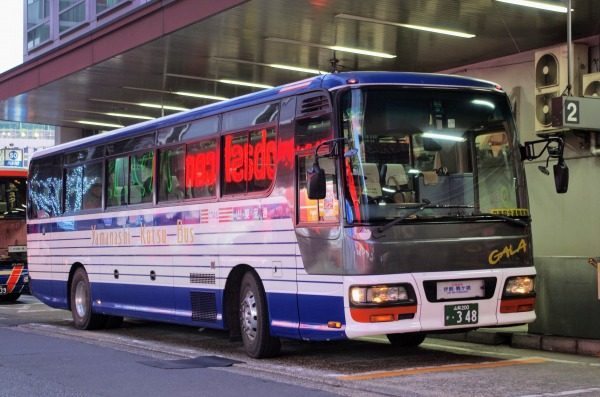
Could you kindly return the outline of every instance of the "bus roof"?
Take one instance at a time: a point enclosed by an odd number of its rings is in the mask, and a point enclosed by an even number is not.
[[[331,90],[345,85],[386,84],[431,87],[445,87],[491,89],[500,89],[496,83],[462,76],[439,74],[396,72],[341,72],[343,73],[326,74],[253,93],[174,114],[124,127],[105,133],[65,143],[43,150],[34,153],[31,159],[45,156],[64,151],[71,151],[94,145],[99,145],[135,135],[150,130],[154,130],[235,109],[250,106],[272,100],[276,100],[287,96],[319,89]]]

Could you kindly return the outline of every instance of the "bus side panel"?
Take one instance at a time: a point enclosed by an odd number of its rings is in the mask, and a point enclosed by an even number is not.
[[[305,340],[310,340],[317,341],[346,339],[344,315],[344,300],[342,296],[308,295],[304,294],[298,296],[301,322],[300,327],[301,338]],[[338,323],[339,327],[335,326],[328,326],[329,322]]]
[[[68,310],[69,306],[67,301],[66,288],[66,282],[61,282],[34,278],[32,277],[30,281],[30,290],[33,295],[42,302],[51,307],[55,308]],[[57,295],[57,291],[65,291],[64,294]]]
[[[129,317],[134,317],[158,321],[174,321],[174,311],[172,307],[172,302],[173,288],[168,286],[133,284],[119,284],[100,282],[92,282],[91,288],[92,296],[92,300],[95,311],[106,314],[119,315]]]
[[[299,323],[297,304],[297,298],[296,294],[276,293],[267,293],[267,297],[270,321],[271,325],[271,334],[274,336],[293,339],[300,339],[300,334],[298,329]]]

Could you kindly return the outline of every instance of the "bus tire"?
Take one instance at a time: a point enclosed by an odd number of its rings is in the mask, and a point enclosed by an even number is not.
[[[86,272],[83,268],[79,268],[75,272],[72,279],[70,295],[70,303],[74,326],[78,329],[89,330],[102,328],[105,324],[106,320],[106,316],[93,312],[92,309],[91,290],[89,280]]]
[[[419,346],[424,340],[427,334],[424,333],[417,332],[413,333],[388,334],[386,335],[391,345],[395,347],[400,347],[404,348],[415,347]]]
[[[252,272],[248,272],[243,276],[240,288],[240,304],[239,319],[243,344],[247,355],[253,358],[264,358],[276,356],[280,351],[281,345],[279,338],[271,336],[270,332],[269,319],[265,292],[257,276]]]

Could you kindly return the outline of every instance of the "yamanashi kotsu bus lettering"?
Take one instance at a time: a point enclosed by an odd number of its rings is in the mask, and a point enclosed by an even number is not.
[[[359,72],[324,75],[56,146],[33,154],[29,173],[27,242],[32,291],[38,299],[53,307],[71,310],[76,328],[87,329],[115,326],[128,317],[228,330],[233,338],[241,338],[248,356],[269,357],[279,353],[281,339],[330,340],[385,334],[393,346],[418,346],[427,333],[533,322],[535,295],[529,211],[522,160],[536,156],[531,146],[519,146],[507,95],[494,83],[456,76],[381,72]]]

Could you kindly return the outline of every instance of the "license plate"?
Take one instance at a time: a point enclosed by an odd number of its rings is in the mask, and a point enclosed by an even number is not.
[[[3,285],[0,285],[0,295],[6,295],[7,293],[7,287]]]
[[[463,304],[445,305],[445,326],[461,325],[478,324],[478,303],[471,303],[469,304]]]

